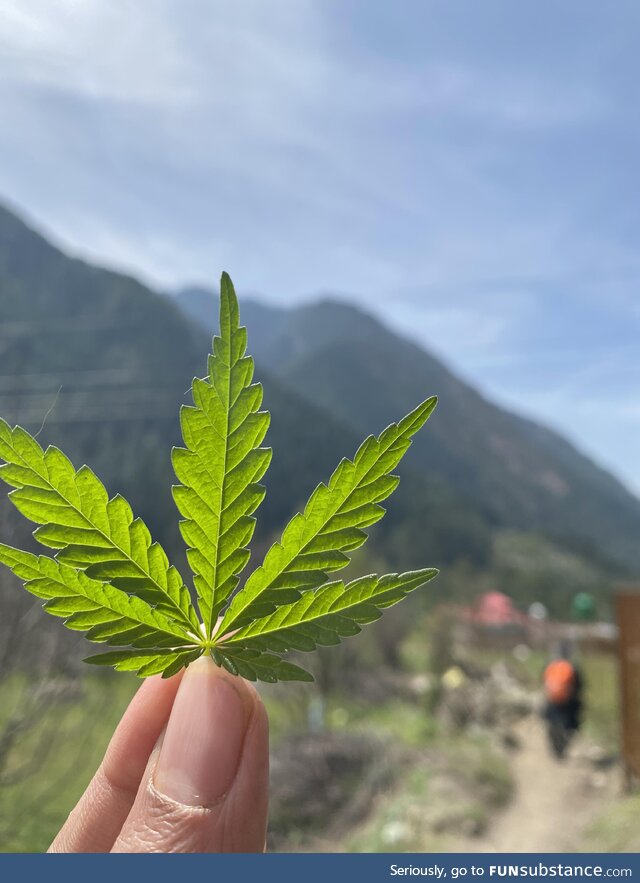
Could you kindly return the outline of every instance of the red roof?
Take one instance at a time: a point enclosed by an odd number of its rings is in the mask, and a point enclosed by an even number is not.
[[[526,616],[516,609],[511,598],[500,591],[490,591],[481,596],[466,613],[472,621],[479,624],[498,626],[512,624],[521,624],[526,621]]]

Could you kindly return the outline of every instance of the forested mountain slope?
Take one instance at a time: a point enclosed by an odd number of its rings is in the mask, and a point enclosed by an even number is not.
[[[337,301],[325,300],[287,310],[271,308],[261,303],[245,303],[245,316],[254,316],[252,338],[255,355],[289,387],[323,407],[359,432],[380,428],[430,394],[437,393],[441,399],[428,431],[418,435],[407,458],[409,467],[426,477],[436,478],[467,502],[489,527],[511,527],[539,532],[573,547],[591,545],[632,571],[640,568],[640,501],[626,490],[623,485],[558,434],[491,403],[421,347],[396,334],[355,307]],[[206,328],[214,295],[191,288],[177,295],[179,305]]]
[[[183,545],[177,530],[178,515],[169,492],[174,479],[170,462],[170,446],[180,443],[178,412],[181,403],[186,402],[192,377],[204,374],[216,316],[213,311],[206,331],[184,316],[172,299],[152,291],[134,279],[67,256],[8,210],[0,207],[0,415],[36,433],[45,421],[39,441],[58,444],[78,466],[89,462],[113,493],[122,492],[173,556],[182,557]],[[352,456],[363,436],[376,427],[354,428],[268,373],[259,363],[255,375],[265,384],[265,406],[273,415],[267,440],[275,452],[266,480],[268,495],[258,512],[257,551],[303,503],[318,482],[327,479],[342,456]],[[461,556],[480,563],[488,555],[489,535],[481,517],[467,509],[462,498],[439,481],[416,475],[395,495],[393,514],[378,537],[390,560],[407,557],[401,550],[415,548],[417,563],[444,564]],[[249,303],[243,320],[249,327],[250,352],[262,326]],[[10,509],[9,529],[24,532],[23,520]],[[420,544],[410,541],[417,532]]]

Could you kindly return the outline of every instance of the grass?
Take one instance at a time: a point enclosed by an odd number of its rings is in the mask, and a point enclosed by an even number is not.
[[[328,725],[333,729],[347,729],[388,739],[395,744],[403,744],[409,747],[420,747],[432,742],[437,731],[436,722],[426,708],[419,703],[394,699],[382,705],[373,706],[355,701],[334,700],[330,704],[327,716]]]
[[[371,817],[356,834],[347,839],[345,846],[347,852],[410,852],[425,851],[425,835],[422,814],[423,801],[429,794],[432,778],[432,771],[427,765],[421,765],[406,774],[391,795],[387,795],[380,800]]]
[[[346,838],[344,849],[355,852],[420,852],[447,851],[453,837],[476,836],[485,830],[494,811],[508,802],[513,791],[507,760],[492,747],[489,738],[469,735],[464,737],[437,737],[428,752],[405,772],[391,792],[381,796],[370,817],[356,832]]]
[[[452,834],[482,832],[494,810],[508,801],[512,789],[507,761],[486,736],[468,732],[463,735],[442,735],[430,708],[430,692],[415,701],[396,694],[380,705],[349,695],[335,694],[326,700],[324,711],[326,725],[330,730],[369,734],[410,757],[410,764],[399,765],[394,786],[375,800],[369,820],[340,840],[340,848],[357,851],[446,849]],[[4,772],[16,778],[14,784],[0,785],[0,851],[44,851],[93,775],[115,726],[139,682],[131,676],[100,672],[86,674],[79,694],[52,706],[33,729],[25,733],[12,751]],[[586,735],[608,752],[618,750],[618,695],[615,657],[604,654],[588,654],[582,660],[586,684]],[[309,704],[318,695],[315,686],[291,686],[263,690],[270,718],[272,744],[276,746],[287,734],[308,732]],[[622,800],[594,826],[593,843],[603,844],[602,849],[630,848],[627,844],[638,844],[633,815],[640,809],[640,797]],[[504,652],[474,651],[474,661],[487,668],[501,659],[523,686],[538,689],[546,658],[540,651],[521,661]],[[421,626],[406,641],[402,652],[410,672],[423,675],[429,671],[436,655]],[[26,679],[15,675],[0,684],[0,733],[13,708],[18,707],[30,685]],[[20,773],[36,759],[36,768]]]
[[[8,783],[0,787],[0,852],[40,852],[46,850],[54,836],[88,783],[100,761],[112,732],[137,685],[137,679],[104,673],[86,675],[83,681],[80,695],[51,706],[34,727],[24,733],[11,750],[4,770]],[[12,677],[0,685],[0,706],[4,720],[29,686],[24,678]]]
[[[423,746],[433,740],[437,727],[426,698],[416,702],[396,697],[382,704],[374,704],[337,692],[323,700],[323,714],[325,728],[336,731],[344,730],[372,735],[411,747]],[[288,686],[262,687],[261,693],[269,715],[271,745],[276,746],[283,737],[295,733],[307,733],[309,729],[309,718],[314,716],[311,707],[321,701],[314,685]]]
[[[640,827],[637,822],[640,817],[640,792],[617,800],[611,805],[592,823],[587,833],[585,849],[602,852],[640,853]]]
[[[0,852],[40,852],[46,849],[80,796],[98,766],[110,737],[139,682],[136,678],[108,672],[91,673],[85,676],[78,693],[53,705],[13,748],[5,772],[16,781],[0,787]],[[421,705],[397,699],[383,705],[373,707],[364,702],[337,696],[327,701],[326,720],[329,729],[366,733],[409,747],[422,747],[433,741],[435,730],[434,720]],[[288,732],[305,732],[307,726],[307,707],[312,694],[308,689],[287,691],[274,689],[265,691],[265,701],[269,712],[272,743],[275,747]],[[27,678],[15,675],[0,685],[0,731],[14,708],[24,700],[25,692],[32,688]]]
[[[617,661],[613,654],[593,653],[584,657],[583,666],[586,687],[585,692],[585,733],[604,750],[613,753],[619,751],[620,744],[619,703],[619,691]]]

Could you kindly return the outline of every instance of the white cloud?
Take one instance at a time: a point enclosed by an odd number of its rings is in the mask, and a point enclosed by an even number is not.
[[[342,291],[439,351],[494,393],[518,399],[531,354],[526,393],[533,409],[566,425],[581,368],[580,344],[564,339],[547,356],[563,353],[574,367],[553,400],[536,396],[536,340],[525,335],[551,303],[539,293],[553,288],[559,298],[604,303],[636,322],[640,316],[635,295],[640,275],[635,222],[632,198],[633,188],[614,179],[625,164],[619,142],[592,143],[594,137],[622,139],[633,121],[628,114],[615,120],[611,81],[593,65],[585,75],[575,65],[579,38],[566,34],[567,49],[560,61],[549,52],[545,36],[532,34],[530,51],[515,55],[509,30],[465,42],[432,12],[434,36],[411,55],[389,49],[394,37],[385,33],[371,49],[354,11],[372,28],[371,6],[306,0],[154,0],[154,4],[112,0],[5,0],[0,5],[0,193],[20,204],[75,249],[108,264],[119,264],[162,286],[216,278],[222,265],[233,271],[242,289],[263,291],[281,303],[329,289]],[[606,368],[611,383],[629,374],[629,357]],[[408,12],[398,28],[411,43],[412,16]],[[592,378],[605,376],[592,359]]]
[[[458,353],[458,361],[469,374],[477,367],[486,367],[487,357],[493,361],[497,353],[502,361],[509,358],[504,351],[504,345],[516,326],[526,320],[527,312],[534,307],[532,300],[527,294],[515,291],[495,293],[484,297],[450,297],[447,304],[447,295],[426,289],[421,300],[413,296],[408,302],[401,297],[393,298],[393,311],[387,311],[386,319],[395,327],[411,338],[420,342],[428,342],[429,347],[452,358]]]
[[[19,0],[5,0],[0,7],[0,60],[4,79],[33,87],[61,90],[89,99],[158,105],[183,105],[189,98],[197,72],[188,55],[179,49],[169,20],[163,15],[148,15],[149,7],[115,0],[58,0],[54,3],[44,0],[30,0],[29,5]],[[166,9],[166,3],[160,3],[159,10]]]

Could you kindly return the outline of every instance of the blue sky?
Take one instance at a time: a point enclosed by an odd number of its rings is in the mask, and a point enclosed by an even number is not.
[[[165,0],[133,4],[120,0],[4,0],[0,6],[0,193],[71,250],[133,272],[165,289],[192,282],[211,283],[225,267],[242,290],[290,304],[329,291],[356,301],[432,349],[489,396],[560,430],[640,493],[640,215],[639,6],[633,2],[457,2],[342,0]]]

